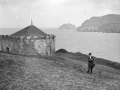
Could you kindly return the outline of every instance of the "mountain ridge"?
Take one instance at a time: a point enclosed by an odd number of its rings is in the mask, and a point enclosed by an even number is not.
[[[75,30],[82,32],[97,32],[112,33],[120,33],[120,15],[118,14],[119,15],[115,14],[107,14],[109,15],[105,15],[100,17],[92,17],[89,19],[84,21],[81,26],[77,27],[77,29]]]

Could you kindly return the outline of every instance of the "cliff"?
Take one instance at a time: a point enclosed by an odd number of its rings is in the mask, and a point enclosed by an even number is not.
[[[92,17],[84,22],[83,23],[81,26],[77,27],[77,31],[88,32],[97,32],[112,33],[120,33],[120,15],[112,14],[107,14],[109,15],[105,15],[100,17]]]

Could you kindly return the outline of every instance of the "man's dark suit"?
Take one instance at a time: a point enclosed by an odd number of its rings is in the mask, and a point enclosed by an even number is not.
[[[88,58],[88,69],[87,73],[92,73],[93,67],[95,66],[94,62],[94,58],[92,56]]]

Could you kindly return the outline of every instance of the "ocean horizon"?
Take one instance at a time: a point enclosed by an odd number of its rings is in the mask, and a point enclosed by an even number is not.
[[[56,51],[61,48],[65,49],[70,52],[80,52],[84,54],[88,54],[90,51],[93,55],[94,56],[99,58],[103,58],[111,61],[118,62],[120,63],[120,33],[107,33],[91,32],[79,32],[75,30],[60,30],[57,28],[39,28],[39,29],[48,34],[54,34],[56,37],[55,44],[56,42]],[[3,35],[7,35],[7,34],[9,35],[18,31],[22,29],[19,28],[9,28],[5,29],[0,29],[0,34]]]
[[[47,33],[52,34],[54,34],[56,37],[56,50],[61,49],[61,48],[65,49],[70,52],[80,52],[84,54],[88,54],[90,51],[93,55],[94,56],[99,58],[103,58],[111,61],[118,62],[120,63],[120,33],[108,33],[92,32],[79,32],[75,30],[60,30],[57,28],[43,28],[42,30]]]

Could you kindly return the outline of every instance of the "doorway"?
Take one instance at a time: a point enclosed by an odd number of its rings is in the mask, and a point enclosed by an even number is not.
[[[6,47],[6,52],[9,53],[9,49],[10,48]]]
[[[51,46],[49,46],[48,49],[48,55],[49,55],[53,54],[51,52]]]

